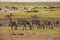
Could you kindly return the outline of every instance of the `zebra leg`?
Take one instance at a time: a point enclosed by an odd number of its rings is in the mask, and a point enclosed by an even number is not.
[[[51,28],[52,29],[54,29],[52,25]]]
[[[44,30],[45,28],[44,24],[43,26],[42,24],[43,28]]]
[[[46,29],[48,29],[49,25],[46,25]]]
[[[11,30],[13,30],[13,25],[11,25]]]
[[[15,25],[14,29],[17,30],[17,25]]]
[[[32,30],[32,25],[30,25],[30,30]]]
[[[41,25],[39,24],[38,23],[37,29],[41,29]]]
[[[26,24],[25,26],[25,31],[26,29]]]
[[[23,30],[26,30],[26,25],[24,24]]]
[[[41,29],[42,27],[41,26],[37,26],[37,29]]]
[[[32,29],[34,29],[34,26],[32,26]]]
[[[34,29],[34,25],[32,23],[32,29]]]
[[[37,29],[39,29],[39,26],[37,26]]]
[[[40,29],[44,28],[44,26],[42,25],[40,25],[39,28]]]

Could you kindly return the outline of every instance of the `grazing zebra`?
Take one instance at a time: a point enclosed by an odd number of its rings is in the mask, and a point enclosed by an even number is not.
[[[17,29],[17,22],[16,21],[12,21],[10,22],[11,30],[14,28],[16,31]]]
[[[40,20],[40,25],[42,29],[45,29],[45,23],[43,19],[41,22]]]
[[[41,29],[42,28],[43,29],[48,28],[53,29],[54,23],[51,21],[45,20],[47,21],[41,20],[35,20],[29,21],[31,20],[27,20],[23,19],[25,20],[21,19],[17,19],[19,20],[13,21],[10,22],[11,26],[11,29],[13,29],[13,28],[17,30],[17,26],[20,25],[24,26],[23,27],[23,31],[24,30],[28,29],[26,27],[28,26],[30,30],[34,29],[34,26],[38,28],[36,29]]]
[[[38,20],[33,20],[32,23],[32,25],[37,25],[37,29],[44,28],[45,28],[44,21]]]
[[[46,21],[45,25],[46,23],[46,28],[48,28],[53,29],[54,25],[55,24],[51,21]]]
[[[45,20],[47,21],[41,20],[33,20],[32,23],[32,25],[37,25],[37,29],[43,28],[41,29],[49,28],[53,29],[54,23],[51,21]]]
[[[59,28],[60,24],[60,21],[58,20],[56,21],[54,22],[56,23],[54,23],[56,27],[58,26]]]
[[[23,30],[26,29],[27,24],[28,25],[30,30],[32,30],[32,23],[30,21],[26,20],[18,20],[18,24],[21,25],[23,25]]]

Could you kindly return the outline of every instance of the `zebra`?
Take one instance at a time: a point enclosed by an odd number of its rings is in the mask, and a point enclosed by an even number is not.
[[[28,20],[20,20],[19,18],[18,23],[19,25],[23,25],[23,30],[26,30],[27,25],[28,25],[30,30],[32,30],[32,23]]]
[[[44,28],[45,28],[44,21],[38,20],[33,20],[32,23],[33,26],[36,25],[37,29]]]
[[[48,21],[45,22],[46,28],[53,29],[54,27],[54,23],[53,22],[48,20]]]
[[[11,31],[13,29],[17,30],[17,26],[18,26],[16,21],[11,21],[9,25],[11,26]]]

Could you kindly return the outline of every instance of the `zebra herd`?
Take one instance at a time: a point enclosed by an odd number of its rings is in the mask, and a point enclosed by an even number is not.
[[[14,27],[15,30],[19,29],[17,27],[22,25],[23,26],[23,30],[25,30],[27,27],[28,26],[30,30],[34,29],[35,26],[37,29],[44,29],[49,28],[50,29],[54,29],[55,26],[60,24],[60,21],[58,20],[18,20],[14,21],[11,21],[10,24],[12,30]]]

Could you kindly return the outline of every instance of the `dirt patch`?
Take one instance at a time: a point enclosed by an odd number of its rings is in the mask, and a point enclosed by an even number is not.
[[[48,30],[42,29],[38,30],[4,30],[2,31],[1,29],[0,34],[0,40],[60,40],[60,34],[59,30],[50,30],[46,29]]]

